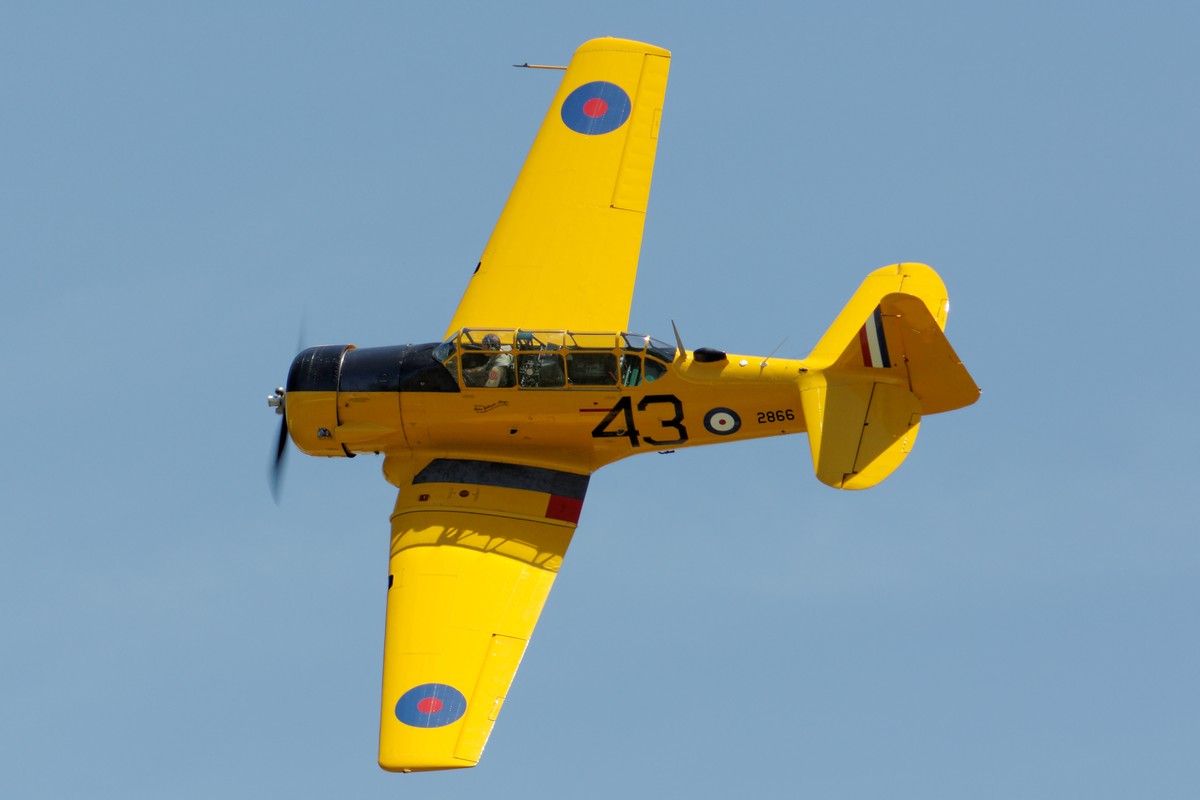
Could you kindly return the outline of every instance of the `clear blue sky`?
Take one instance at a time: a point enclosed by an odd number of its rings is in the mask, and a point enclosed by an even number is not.
[[[5,348],[0,500],[0,795],[27,798],[395,797],[504,798],[649,796],[877,798],[1193,798],[1200,787],[1200,549],[1194,516],[1197,448],[1195,324],[1200,122],[1200,14],[1193,3],[670,3],[604,3],[10,3],[0,13],[0,345]],[[281,508],[268,495],[265,471],[277,427],[264,398],[282,379],[299,340],[377,345],[438,339],[486,240],[560,76],[512,69],[514,62],[564,63],[579,43],[598,34],[645,39],[675,52],[632,326],[666,339],[676,319],[688,345],[804,355],[868,270],[904,259],[934,264],[951,288],[950,338],[986,393],[975,407],[927,420],[915,453],[894,477],[869,493],[839,493],[816,483],[802,437],[635,458],[597,473],[568,559],[479,769],[450,774],[388,776],[374,765],[391,490],[374,459],[316,460],[293,453]]]

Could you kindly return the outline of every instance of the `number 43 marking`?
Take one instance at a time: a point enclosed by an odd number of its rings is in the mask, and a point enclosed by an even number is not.
[[[639,434],[634,422],[631,397],[622,397],[592,432],[593,438],[607,438],[616,437],[629,439],[631,446],[640,447]],[[655,446],[679,445],[687,441],[688,435],[683,422],[683,407],[681,401],[673,395],[648,395],[637,404],[637,411],[644,412],[650,405],[669,404],[674,408],[674,417],[668,420],[660,420],[660,426],[664,429],[672,429],[679,434],[675,439],[663,439],[646,436],[642,437],[642,441]],[[624,427],[610,429],[619,415],[623,418]]]

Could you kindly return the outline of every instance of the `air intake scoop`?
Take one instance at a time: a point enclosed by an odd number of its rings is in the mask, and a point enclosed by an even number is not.
[[[727,355],[724,351],[711,348],[699,348],[693,352],[694,361],[702,363],[710,363],[719,362],[727,359]]]

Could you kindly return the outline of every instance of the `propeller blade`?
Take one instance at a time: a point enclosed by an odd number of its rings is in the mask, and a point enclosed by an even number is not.
[[[278,505],[280,498],[280,490],[288,437],[286,417],[281,420],[277,448],[274,461],[270,471],[270,486],[273,499]]]
[[[287,418],[284,410],[285,394],[282,388],[277,388],[275,394],[268,397],[268,405],[275,408],[280,417],[280,426],[275,457],[269,471],[269,483],[272,496],[276,503],[279,504],[281,483],[288,438]]]
[[[268,396],[268,404],[277,414],[281,415],[281,421],[276,451],[274,460],[269,469],[269,485],[271,493],[277,506],[280,501],[281,484],[287,449],[288,433],[287,420],[285,411],[286,393],[283,387],[275,388],[274,394]],[[301,317],[296,346],[297,353],[304,348],[304,343],[307,339],[306,328],[307,311],[303,311]]]

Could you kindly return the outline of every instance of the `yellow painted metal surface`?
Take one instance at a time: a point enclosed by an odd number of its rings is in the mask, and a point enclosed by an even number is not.
[[[805,360],[699,351],[678,353],[669,345],[622,332],[627,322],[658,137],[670,54],[661,48],[616,38],[584,43],[573,59],[443,344],[426,346],[420,368],[435,370],[438,380],[401,390],[342,391],[341,386],[373,389],[396,377],[386,362],[369,361],[381,374],[344,376],[330,365],[286,395],[287,424],[294,442],[307,454],[329,456],[382,452],[384,477],[400,490],[392,520],[378,761],[386,770],[419,771],[473,766],[478,763],[573,535],[591,472],[633,454],[807,432],[817,479],[839,489],[863,489],[885,479],[911,452],[923,417],[974,403],[980,392],[943,334],[949,298],[940,276],[925,264],[900,263],[871,272]]]
[[[407,470],[393,516],[384,655],[379,760],[381,767],[398,772],[473,767],[481,755],[571,539],[574,522],[547,518],[548,493],[456,482],[412,483],[412,470]]]
[[[874,380],[868,373],[831,371],[814,373],[803,380],[802,401],[806,418],[811,420],[808,436],[816,477],[825,484],[839,489],[861,489],[873,486],[888,476],[906,457],[915,442],[920,420],[920,405],[915,396],[900,384]]]
[[[465,327],[510,327],[588,330],[622,330],[627,326],[654,162],[671,54],[662,48],[622,39],[607,38],[588,41],[576,51],[513,189],[446,333]],[[584,134],[572,128],[566,120],[593,119],[585,114],[571,118],[571,94],[597,81],[619,87],[603,100],[608,109],[595,120],[617,112],[621,94],[630,100],[629,116],[615,130]]]
[[[932,414],[953,410],[970,404],[979,398],[980,391],[943,333],[941,324],[931,316],[920,298],[908,294],[896,293],[885,296],[880,302],[884,325],[888,332],[888,340],[895,343],[904,356],[904,365],[908,373],[908,381],[912,392],[920,401],[923,414]]]
[[[338,427],[337,392],[330,391],[310,392],[291,392],[287,398],[286,409],[288,429],[295,444],[302,450],[311,455],[344,456],[346,452],[333,433]]]

